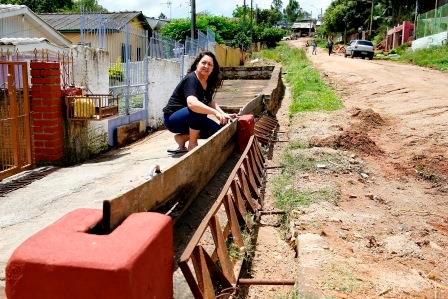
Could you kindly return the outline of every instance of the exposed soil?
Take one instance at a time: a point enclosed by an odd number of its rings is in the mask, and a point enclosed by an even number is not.
[[[378,147],[373,140],[369,138],[368,134],[360,129],[355,130],[349,130],[339,134],[327,137],[323,139],[318,140],[314,139],[310,140],[310,146],[323,147],[331,147],[336,149],[340,149],[351,150],[369,155],[378,155],[384,152]]]
[[[322,52],[309,58],[343,100],[345,108],[331,113],[302,113],[289,120],[281,114],[289,103],[287,98],[280,112],[281,129],[290,140],[299,140],[309,147],[293,150],[300,157],[313,157],[314,167],[297,171],[294,187],[300,190],[332,189],[330,200],[318,200],[290,212],[291,216],[285,228],[267,226],[275,231],[263,232],[257,243],[256,252],[262,252],[254,262],[254,277],[264,275],[286,279],[293,275],[297,281],[295,291],[299,298],[448,298],[448,96],[448,74],[413,66],[327,55]],[[292,288],[264,287],[251,287],[248,298],[285,298],[292,296]],[[271,165],[278,165],[287,143],[277,143]],[[268,182],[265,201],[268,208],[273,207],[272,184]],[[304,40],[289,41],[292,46],[303,47]],[[318,159],[324,155],[328,159],[323,162]],[[275,223],[277,218],[268,222]]]

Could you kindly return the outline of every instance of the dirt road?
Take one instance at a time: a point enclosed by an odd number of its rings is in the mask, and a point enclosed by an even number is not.
[[[342,98],[345,108],[332,113],[301,113],[292,118],[288,131],[290,140],[299,140],[310,146],[294,150],[295,157],[318,163],[313,169],[299,171],[294,183],[302,190],[329,190],[336,195],[335,201],[318,201],[298,211],[291,221],[292,231],[297,244],[299,293],[313,297],[362,298],[382,297],[389,298],[448,298],[448,74],[413,66],[374,60],[351,59],[335,55],[330,56],[322,50],[316,55],[309,55],[310,60]],[[303,47],[304,41],[289,41],[290,46]],[[263,294],[255,292],[254,298]]]

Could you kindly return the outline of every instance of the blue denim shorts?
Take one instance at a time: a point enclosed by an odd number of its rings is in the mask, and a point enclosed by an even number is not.
[[[208,118],[206,114],[195,113],[186,107],[171,114],[164,114],[164,123],[166,127],[170,132],[178,134],[189,134],[189,129],[200,130],[200,138],[208,138],[218,131],[222,126],[211,119]]]

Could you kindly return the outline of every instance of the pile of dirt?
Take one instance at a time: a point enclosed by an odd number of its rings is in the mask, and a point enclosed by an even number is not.
[[[357,107],[356,107],[352,109],[351,114],[352,117],[355,117],[361,121],[360,126],[364,127],[365,128],[374,128],[379,127],[385,124],[386,123],[382,117],[376,112],[372,109],[369,108],[364,110]]]
[[[310,141],[310,145],[320,147],[329,147],[337,149],[341,148],[347,150],[351,150],[369,155],[378,155],[384,153],[369,136],[364,131],[358,130],[348,130],[339,134],[328,137],[320,140],[314,139]]]
[[[415,155],[412,159],[411,163],[417,174],[425,179],[435,182],[440,182],[447,181],[448,177],[448,159],[442,154],[438,154],[429,152],[426,154]]]

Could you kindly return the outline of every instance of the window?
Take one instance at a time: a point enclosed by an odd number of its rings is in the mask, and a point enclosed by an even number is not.
[[[126,45],[123,43],[122,42],[121,49],[121,61],[122,63],[126,62],[126,58],[125,60],[126,54]],[[132,45],[129,45],[128,48],[128,60],[131,61],[132,61]]]
[[[125,45],[123,42],[121,45],[121,62],[124,63],[125,61],[126,54]]]
[[[139,46],[137,49],[137,61],[141,61],[142,59],[141,53],[141,49]]]
[[[358,44],[361,45],[369,46],[373,46],[373,44],[369,41],[362,40],[358,41]]]

